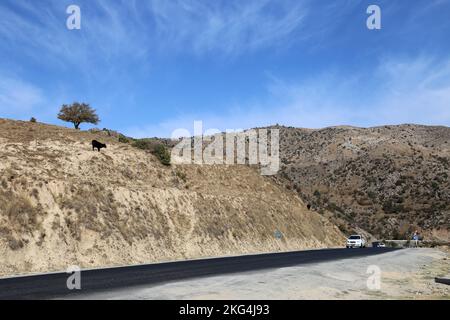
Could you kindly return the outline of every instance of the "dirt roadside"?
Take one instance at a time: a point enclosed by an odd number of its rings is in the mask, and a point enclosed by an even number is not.
[[[84,297],[88,299],[263,299],[418,299],[450,299],[450,286],[435,283],[434,278],[438,276],[446,276],[450,274],[450,252],[448,248],[440,249],[420,249],[405,249],[380,255],[308,265],[251,273],[213,277],[172,283],[150,287],[137,288],[93,295]],[[380,290],[369,290],[367,283],[371,275],[368,271],[370,266],[377,266],[381,272],[380,276]]]

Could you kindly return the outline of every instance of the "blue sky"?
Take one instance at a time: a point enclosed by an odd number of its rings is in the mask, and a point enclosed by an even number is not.
[[[69,126],[55,118],[61,104],[77,101],[90,103],[98,112],[102,120],[99,126],[114,129],[135,137],[156,136],[170,136],[173,130],[184,127],[192,132],[193,120],[202,120],[205,128],[236,129],[275,124],[314,128],[336,125],[372,126],[386,124],[412,123],[450,125],[450,0],[277,0],[215,1],[199,0],[47,0],[31,1],[1,0],[0,8],[0,117],[27,120],[34,115],[39,121]],[[382,30],[366,29],[366,9],[371,4],[379,5],[382,12]],[[81,30],[67,30],[66,25],[66,8],[73,3],[81,7]]]

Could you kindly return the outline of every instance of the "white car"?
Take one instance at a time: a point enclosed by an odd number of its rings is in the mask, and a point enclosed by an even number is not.
[[[366,241],[362,235],[352,235],[347,239],[346,246],[348,248],[365,248],[366,246]]]

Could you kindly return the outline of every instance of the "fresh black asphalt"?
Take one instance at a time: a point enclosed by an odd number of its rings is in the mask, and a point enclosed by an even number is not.
[[[0,299],[45,299],[71,297],[75,298],[84,294],[145,285],[149,286],[166,282],[193,278],[270,269],[335,260],[382,254],[397,249],[383,248],[368,248],[364,249],[329,249],[250,255],[193,260],[171,262],[152,264],[101,269],[81,270],[81,290],[68,290],[66,284],[69,274],[63,272],[10,278],[0,278]]]

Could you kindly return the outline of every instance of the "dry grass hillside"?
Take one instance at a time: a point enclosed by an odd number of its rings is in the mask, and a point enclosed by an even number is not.
[[[346,233],[364,230],[378,238],[409,238],[416,228],[427,238],[450,240],[450,128],[413,125],[400,125],[369,128],[343,127],[334,127],[317,130],[281,127],[272,127],[280,129],[282,167],[278,178],[289,180],[288,188],[296,191],[303,200],[324,215],[328,217]]]
[[[335,246],[342,244],[343,236],[336,226],[318,213],[308,210],[297,195],[270,179],[262,177],[256,169],[245,166],[164,166],[150,153],[133,147],[101,132],[86,132],[41,124],[0,119],[0,275],[63,270],[73,264],[88,267],[111,266],[200,257]],[[107,143],[108,148],[94,153],[89,144],[93,138]],[[281,239],[275,236],[278,229],[282,235]]]

